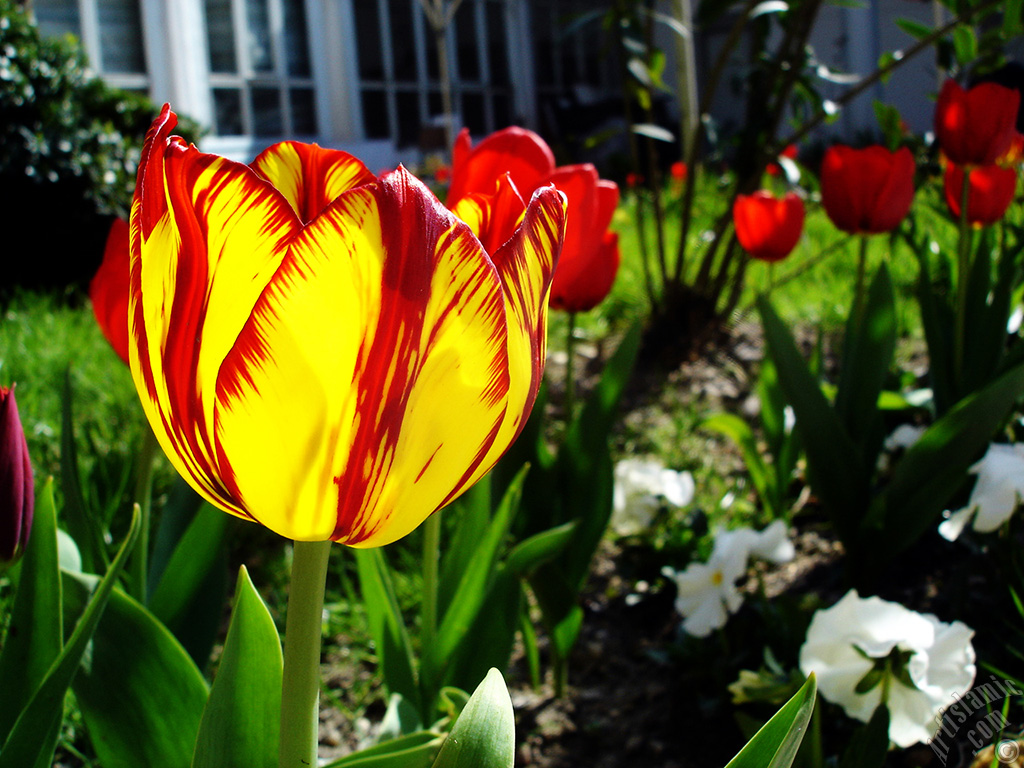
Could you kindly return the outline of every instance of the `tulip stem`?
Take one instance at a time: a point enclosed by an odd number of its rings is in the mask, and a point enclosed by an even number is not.
[[[575,379],[574,364],[575,350],[576,312],[569,312],[566,342],[565,400],[564,406],[566,425],[572,425],[575,406]]]
[[[149,425],[147,421],[143,425],[144,433],[137,457],[136,480],[134,498],[140,509],[140,529],[138,538],[131,556],[129,568],[134,597],[144,605],[148,602],[148,555],[151,509],[151,493],[154,459],[159,446],[155,436]]]
[[[854,303],[853,311],[856,325],[860,323],[864,310],[865,298],[864,294],[865,290],[866,266],[868,253],[868,235],[860,235]]]
[[[970,256],[971,232],[968,220],[968,209],[970,193],[970,167],[964,167],[962,184],[958,242],[957,303],[955,324],[954,355],[955,366],[953,371],[954,381],[958,387],[962,377],[965,348],[967,293],[970,268]]]
[[[324,593],[331,541],[303,542],[295,541],[286,620],[278,768],[306,768],[317,765],[319,691],[320,687],[320,660]]]
[[[437,626],[440,540],[441,528],[441,514],[435,513],[427,518],[423,525],[424,536],[423,543],[423,593],[421,639],[423,659],[432,658]]]

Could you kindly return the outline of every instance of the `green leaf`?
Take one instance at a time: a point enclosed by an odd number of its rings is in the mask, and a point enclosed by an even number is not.
[[[202,506],[206,503],[188,484],[184,479],[176,475],[169,492],[167,502],[159,517],[159,524],[152,539],[147,590],[151,597],[157,588],[164,572],[179,543]]]
[[[50,764],[63,713],[63,704],[66,693],[78,669],[86,649],[96,630],[115,583],[138,536],[140,525],[140,516],[136,505],[129,531],[116,556],[94,593],[62,650],[28,704],[21,712],[0,752],[0,768],[45,768]]]
[[[283,665],[280,637],[274,621],[243,565],[239,571],[231,619],[221,659],[198,732],[191,768],[223,768],[227,766],[245,766],[249,768],[273,768],[277,765]]]
[[[952,357],[952,316],[947,306],[939,299],[938,294],[951,290],[949,285],[933,285],[927,238],[911,241],[910,246],[919,260],[919,276],[916,294],[921,312],[922,323],[930,359],[930,374],[936,410],[941,417],[953,404],[955,387]]]
[[[328,764],[322,768],[431,768],[444,738],[440,734],[430,731],[422,731],[393,739],[341,758]]]
[[[831,518],[843,543],[851,546],[857,536],[861,518],[866,508],[870,477],[852,441],[802,358],[790,333],[775,313],[768,301],[762,297],[758,301],[767,343],[767,350],[777,371],[780,384],[794,410],[806,452],[811,484]]]
[[[932,28],[915,20],[907,18],[898,18],[895,23],[898,27],[911,36],[917,39],[925,38],[933,32]]]
[[[740,752],[727,764],[726,768],[789,768],[795,757],[814,709],[816,686],[815,678],[812,674],[797,693],[761,728]]]
[[[1022,16],[1024,16],[1024,0],[1008,0],[1003,4],[1002,13],[1002,28],[1001,32],[1004,39],[1012,39],[1020,35],[1024,29],[1022,26]]]
[[[731,439],[740,449],[747,472],[759,496],[766,507],[772,507],[775,496],[775,478],[770,472],[762,456],[752,429],[744,420],[735,414],[719,413],[711,416],[701,424],[701,428],[713,431]]]
[[[470,626],[449,658],[443,679],[446,684],[469,689],[484,676],[490,668],[506,669],[511,658],[523,603],[523,594],[521,582],[505,565],[497,568],[483,603],[484,608],[477,611]]]
[[[882,443],[871,440],[879,425],[878,400],[894,354],[897,331],[894,294],[886,265],[882,263],[869,287],[861,317],[851,312],[844,340],[844,349],[841,374],[836,393],[835,410],[847,433],[859,448],[864,466],[873,467]]]
[[[614,425],[621,399],[633,371],[639,348],[641,324],[637,323],[629,330],[608,362],[599,383],[570,427],[556,459],[556,489],[560,497],[563,518],[552,523],[578,522],[576,531],[561,562],[567,582],[581,587],[587,575],[593,555],[606,530],[612,509],[613,479],[613,465],[609,448],[609,435]],[[541,503],[551,504],[550,496]]]
[[[515,727],[512,703],[501,674],[493,668],[474,692],[446,739],[434,763],[432,768],[512,768],[514,761],[515,739]]]
[[[971,65],[978,56],[978,42],[975,34],[973,28],[967,25],[958,25],[953,32],[953,42],[955,54],[959,63],[963,66]]]
[[[534,535],[516,545],[510,552],[506,559],[506,565],[512,572],[521,577],[525,577],[536,568],[558,556],[566,547],[571,540],[577,524],[573,521]]]
[[[408,701],[416,703],[417,708],[421,708],[419,691],[413,666],[413,656],[410,642],[395,594],[383,551],[379,548],[353,550],[359,575],[360,590],[367,615],[370,633],[375,643],[380,667],[389,693],[399,693]]]
[[[65,370],[61,401],[62,415],[60,469],[60,481],[64,504],[62,511],[62,519],[69,533],[79,547],[85,571],[94,574],[101,572],[108,562],[104,541],[104,532],[100,523],[90,514],[83,496],[77,456],[73,416],[73,394],[70,370]]]
[[[48,477],[37,495],[32,531],[22,559],[6,637],[0,657],[0,739],[2,743],[62,649],[63,642],[61,585],[58,558],[57,524],[53,496],[53,479]]]
[[[235,521],[233,517],[205,502],[198,511],[174,550],[149,601],[149,609],[180,641],[201,669],[205,668],[220,625],[227,596],[227,536]]]
[[[1024,391],[1024,363],[1004,374],[983,389],[959,402],[944,416],[929,427],[917,442],[904,453],[883,493],[876,498],[870,513],[869,524],[883,527],[881,550],[891,555],[903,550],[934,524],[945,505],[966,479],[967,470],[976,461],[1008,416],[1013,405]]]
[[[889,725],[890,719],[888,709],[884,704],[880,704],[875,710],[867,724],[857,728],[840,760],[838,768],[881,768],[885,761],[889,746]]]
[[[202,674],[170,632],[140,602],[116,588],[111,592],[108,605],[92,639],[91,648],[71,686],[100,763],[106,768],[176,768],[187,765],[191,760],[202,711],[207,699],[208,689]],[[65,611],[69,617],[88,601],[96,579],[88,575],[64,573]]]
[[[556,655],[560,658],[566,658],[576,641],[582,624],[582,610],[578,604],[579,587],[569,583],[563,570],[555,563],[550,563],[537,569],[528,582],[541,610],[544,623],[547,627]]]
[[[524,466],[508,488],[483,538],[474,543],[472,557],[456,588],[448,609],[440,619],[433,647],[425,650],[426,655],[423,661],[423,677],[429,684],[440,679],[452,653],[462,641],[466,632],[484,605],[488,587],[495,571],[495,567],[508,533],[512,518],[519,505],[522,487],[529,467]]]
[[[489,473],[441,513],[446,515],[457,515],[454,535],[446,547],[439,574],[437,610],[439,615],[444,615],[475,551],[476,544],[482,540],[491,521],[492,503],[492,485],[491,474]]]

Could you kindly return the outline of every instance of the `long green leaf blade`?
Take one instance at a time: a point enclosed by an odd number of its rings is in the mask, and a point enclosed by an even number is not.
[[[49,477],[38,493],[31,535],[23,557],[8,629],[0,658],[0,741],[6,739],[20,712],[28,703],[61,650],[63,643],[61,584],[58,557],[57,526],[53,495],[53,480]]]
[[[816,682],[813,673],[797,693],[762,727],[739,753],[727,764],[726,768],[789,768],[796,755],[805,733],[815,706]]]
[[[190,762],[208,689],[200,671],[171,633],[138,600],[115,588],[92,639],[90,653],[73,680],[72,689],[100,763],[105,768],[180,768]],[[95,577],[64,572],[65,611],[70,615],[89,600]]]
[[[89,642],[94,634],[116,581],[139,534],[140,516],[136,506],[128,534],[61,652],[27,706],[20,715],[0,752],[0,768],[21,768],[48,765],[53,753],[57,732],[63,712],[63,704],[66,693],[78,669]]]
[[[226,766],[245,766],[249,768],[273,768],[277,765],[283,665],[280,637],[273,620],[243,566],[239,571],[232,615],[222,657],[199,728],[192,768],[222,768]]]

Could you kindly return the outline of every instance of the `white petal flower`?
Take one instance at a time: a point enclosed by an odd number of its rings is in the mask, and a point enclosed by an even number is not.
[[[977,476],[967,506],[954,512],[939,527],[939,533],[949,540],[955,540],[973,517],[973,528],[980,532],[993,532],[1011,517],[1024,496],[1024,443],[1011,444],[991,444],[982,459],[972,466],[969,471]]]
[[[770,561],[777,564],[788,562],[795,557],[795,548],[789,537],[789,528],[783,520],[775,520],[764,529],[756,534],[756,539],[750,549],[750,555],[757,558]]]
[[[913,446],[925,431],[926,427],[907,424],[901,424],[889,435],[885,438],[884,445],[884,449],[889,452],[893,452],[899,449],[905,450]]]
[[[616,464],[611,527],[620,536],[636,535],[648,529],[661,506],[666,503],[676,507],[683,507],[692,502],[695,486],[691,473],[666,469],[658,460],[626,459]]]
[[[783,520],[776,520],[760,532],[744,527],[728,530],[721,527],[716,530],[715,541],[715,550],[736,549],[745,558],[754,557],[780,564],[792,560],[795,555],[795,547],[789,539],[789,529]]]
[[[737,611],[742,603],[742,596],[736,587],[736,581],[746,573],[747,548],[733,539],[720,546],[718,539],[708,563],[692,563],[683,572],[676,572],[669,568],[664,569],[663,574],[676,582],[678,592],[675,604],[676,609],[684,618],[682,626],[686,632],[697,637],[705,637],[715,629],[724,626],[730,613]]]
[[[883,684],[879,684],[859,694],[856,688],[868,673],[894,652],[906,659],[905,672],[909,680],[889,679],[887,704],[890,711],[889,738],[902,748],[930,739],[935,731],[940,710],[953,702],[954,694],[961,695],[971,688],[976,672],[972,630],[961,622],[943,623],[934,616],[916,613],[900,605],[876,597],[860,598],[856,591],[851,591],[831,608],[815,612],[799,657],[803,674],[817,673],[819,693],[827,700],[838,704],[853,718],[867,722],[882,699]]]

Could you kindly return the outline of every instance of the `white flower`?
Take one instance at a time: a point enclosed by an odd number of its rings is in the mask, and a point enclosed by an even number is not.
[[[697,637],[706,637],[715,629],[724,626],[730,614],[736,612],[744,601],[736,586],[736,581],[746,573],[748,551],[746,544],[737,537],[729,538],[717,537],[712,554],[707,563],[692,563],[682,572],[676,572],[669,568],[662,570],[665,576],[674,579],[678,590],[675,605],[677,612],[684,617],[683,628],[686,632]]]
[[[795,547],[789,539],[789,529],[783,520],[776,520],[760,532],[747,527],[728,530],[721,528],[717,529],[715,539],[715,548],[732,548],[744,551],[744,557],[754,557],[780,564],[792,560],[795,555]]]
[[[635,535],[643,532],[650,526],[659,509],[666,503],[676,507],[684,507],[692,501],[695,489],[693,477],[689,472],[677,472],[666,468],[657,460],[625,459],[616,464],[612,515],[610,524],[614,532],[621,536]]]
[[[951,541],[957,538],[973,517],[973,528],[981,533],[996,531],[1013,514],[1024,495],[1024,443],[1010,444],[991,444],[982,459],[972,466],[969,471],[977,475],[967,506],[954,512],[939,527],[939,534]]]
[[[736,612],[744,601],[736,586],[736,581],[746,574],[749,557],[753,556],[779,563],[792,559],[795,553],[792,543],[788,540],[788,530],[785,523],[779,519],[760,532],[745,527],[732,530],[719,529],[716,533],[713,551],[707,563],[692,563],[683,573],[667,568],[663,571],[664,575],[675,580],[677,587],[676,610],[684,617],[683,630],[697,637],[705,637],[713,630],[724,626],[730,614]]]
[[[954,701],[954,694],[961,695],[971,688],[976,672],[974,650],[970,640],[975,632],[961,622],[943,623],[933,616],[916,613],[900,605],[876,597],[862,598],[852,590],[833,607],[815,612],[800,654],[800,668],[805,675],[816,672],[819,692],[827,700],[840,705],[850,717],[867,722],[880,702],[884,684],[880,683],[861,693],[856,690],[859,683],[888,657],[903,673],[889,678],[887,706],[890,712],[889,738],[902,748],[929,740],[937,729],[939,712]]]
[[[889,452],[893,452],[899,449],[905,450],[913,446],[925,431],[926,427],[907,424],[901,424],[888,436],[884,440],[884,449]]]
[[[901,424],[889,435],[885,438],[883,446],[884,451],[879,454],[877,462],[877,469],[882,473],[890,471],[891,455],[897,451],[904,451],[910,448],[921,436],[925,431],[927,427]]]

